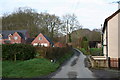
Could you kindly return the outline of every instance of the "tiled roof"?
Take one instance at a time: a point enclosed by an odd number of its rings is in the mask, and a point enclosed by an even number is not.
[[[50,44],[54,45],[54,44],[50,39],[50,38],[45,35],[43,35],[50,43]]]
[[[14,34],[16,32],[23,38],[25,39],[27,30],[4,30],[0,31],[0,34],[2,34],[3,38],[4,39],[8,39],[8,35],[10,34]]]
[[[31,42],[36,38],[28,38],[26,41],[26,43],[31,44]]]

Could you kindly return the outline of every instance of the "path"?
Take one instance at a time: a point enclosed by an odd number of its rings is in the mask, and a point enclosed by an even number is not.
[[[62,66],[60,71],[58,72],[53,76],[51,77],[54,78],[94,78],[94,77],[91,71],[86,67],[85,67],[84,63],[84,59],[87,57],[84,55],[82,55],[84,54],[79,51],[74,49],[75,54],[74,55],[64,66]]]

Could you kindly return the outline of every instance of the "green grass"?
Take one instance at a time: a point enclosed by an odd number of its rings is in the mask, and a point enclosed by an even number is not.
[[[2,77],[5,78],[3,77],[8,78],[28,78],[37,77],[49,74],[50,73],[55,71],[59,66],[59,64],[55,63],[51,63],[49,60],[41,58],[40,59],[36,58],[34,59],[23,61],[15,61],[17,62],[9,61],[2,61]]]
[[[79,48],[79,49],[82,53],[86,55],[90,55],[90,52],[87,51],[83,48]]]
[[[102,48],[91,48],[87,51],[83,48],[77,48],[86,55],[98,56],[102,56],[103,55],[102,52]]]
[[[7,61],[2,61],[2,77],[5,78],[34,78],[47,75],[51,73],[52,72],[56,71],[63,62],[71,57],[73,54],[72,50],[69,51],[69,52],[62,57],[57,60],[57,62],[53,63],[49,62],[51,61],[44,58],[36,58],[24,61],[16,60],[18,61],[11,61],[5,60]]]
[[[91,55],[96,56],[102,56],[103,55],[102,52],[102,48],[90,48],[90,51]]]

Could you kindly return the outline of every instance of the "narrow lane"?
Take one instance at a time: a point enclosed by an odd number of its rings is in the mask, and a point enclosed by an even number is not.
[[[75,54],[74,55],[64,66],[62,66],[60,71],[58,72],[53,76],[51,77],[54,78],[95,78],[90,70],[86,67],[85,67],[84,63],[84,59],[86,58],[85,54],[84,56],[83,53],[82,53],[78,50],[74,49]]]

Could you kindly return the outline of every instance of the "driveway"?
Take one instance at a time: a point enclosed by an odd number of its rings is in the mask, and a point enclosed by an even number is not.
[[[83,53],[82,53],[78,50],[74,49],[75,54],[74,55],[65,65],[61,67],[61,71],[60,69],[56,74],[51,77],[54,78],[95,78],[90,70],[86,67],[85,67],[84,63],[84,59],[86,58],[85,54],[84,56]]]

